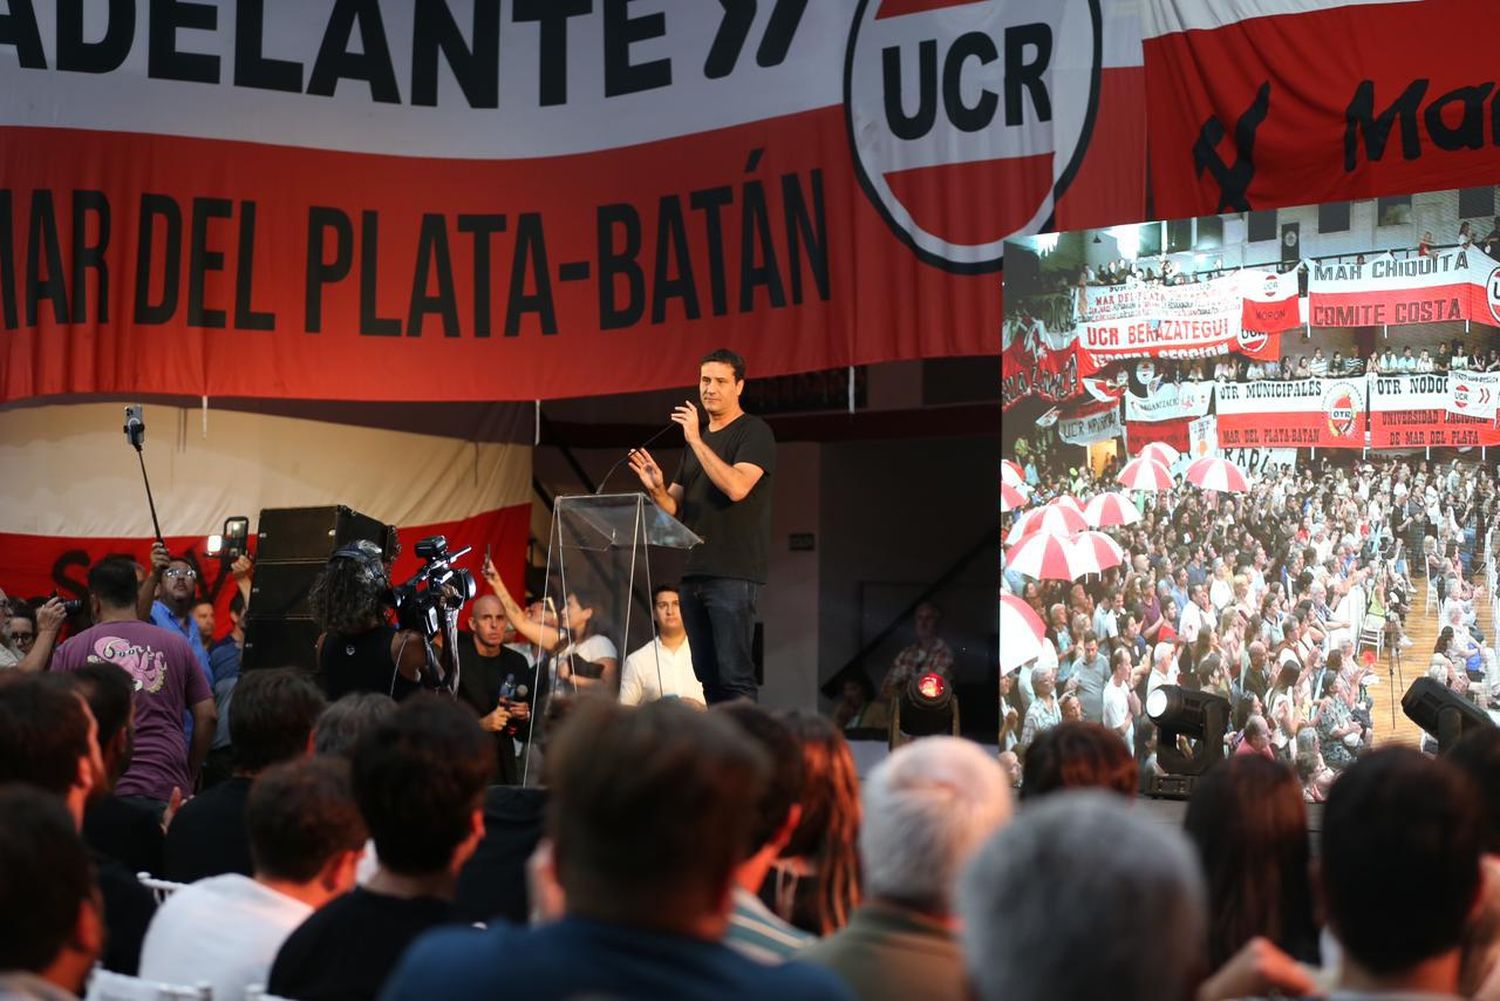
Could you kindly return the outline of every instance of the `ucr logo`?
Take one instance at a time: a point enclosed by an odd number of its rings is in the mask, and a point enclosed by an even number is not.
[[[1273,300],[1279,298],[1280,294],[1280,283],[1279,276],[1274,274],[1270,274],[1265,277],[1263,288],[1263,294],[1267,300]]]
[[[1266,333],[1253,331],[1241,328],[1237,338],[1240,348],[1247,353],[1257,352],[1265,348],[1269,339]]]
[[[1487,303],[1492,316],[1496,321],[1500,323],[1500,267],[1492,269],[1486,283]]]
[[[1465,383],[1456,383],[1453,388],[1453,398],[1455,406],[1466,409],[1469,404],[1470,388]]]
[[[1076,173],[1087,147],[1097,103],[1102,52],[1100,0],[1066,4],[1016,0],[859,0],[844,64],[845,109],[852,151],[863,188],[896,234],[925,262],[964,274],[999,269],[1005,239],[1050,228],[1055,204]]]

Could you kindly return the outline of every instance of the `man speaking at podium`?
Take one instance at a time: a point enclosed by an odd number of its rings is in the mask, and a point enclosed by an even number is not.
[[[650,453],[640,448],[630,455],[629,462],[652,501],[702,538],[704,542],[690,551],[680,587],[681,611],[696,670],[710,704],[742,697],[757,700],[751,651],[758,594],[766,580],[771,520],[771,477],[775,469],[775,439],[767,422],[744,412],[739,403],[744,387],[744,360],[732,351],[718,348],[700,362],[699,397],[709,422],[701,429],[698,409],[689,400],[674,410],[672,420],[682,426],[686,448],[678,472],[669,486]]]

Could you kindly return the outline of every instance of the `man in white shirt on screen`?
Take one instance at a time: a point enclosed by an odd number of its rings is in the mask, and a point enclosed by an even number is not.
[[[690,647],[680,613],[679,596],[675,585],[663,584],[655,588],[653,594],[653,616],[657,629],[657,638],[629,654],[625,661],[621,677],[620,702],[629,705],[637,705],[664,697],[674,697],[704,705],[706,701],[702,685],[694,671]]]

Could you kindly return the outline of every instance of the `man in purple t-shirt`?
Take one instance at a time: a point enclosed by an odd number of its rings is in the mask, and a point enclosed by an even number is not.
[[[211,690],[190,645],[181,635],[136,618],[137,581],[134,563],[119,557],[95,563],[88,575],[94,626],[64,641],[52,657],[50,670],[71,671],[91,662],[109,662],[123,668],[134,681],[135,738],[132,759],[117,784],[115,794],[150,800],[165,806],[172,798],[174,789],[189,795],[213,737],[217,714]],[[52,645],[57,629],[48,616],[52,636],[39,627],[38,644]],[[185,710],[190,710],[195,724],[190,748],[183,724]]]

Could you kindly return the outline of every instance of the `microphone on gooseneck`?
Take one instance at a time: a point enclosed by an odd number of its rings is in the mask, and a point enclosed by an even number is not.
[[[665,426],[640,445],[631,448],[613,465],[600,482],[594,493],[595,497],[601,494],[610,477],[617,471],[621,464],[627,461],[631,455],[657,440],[677,425],[675,421]]]

